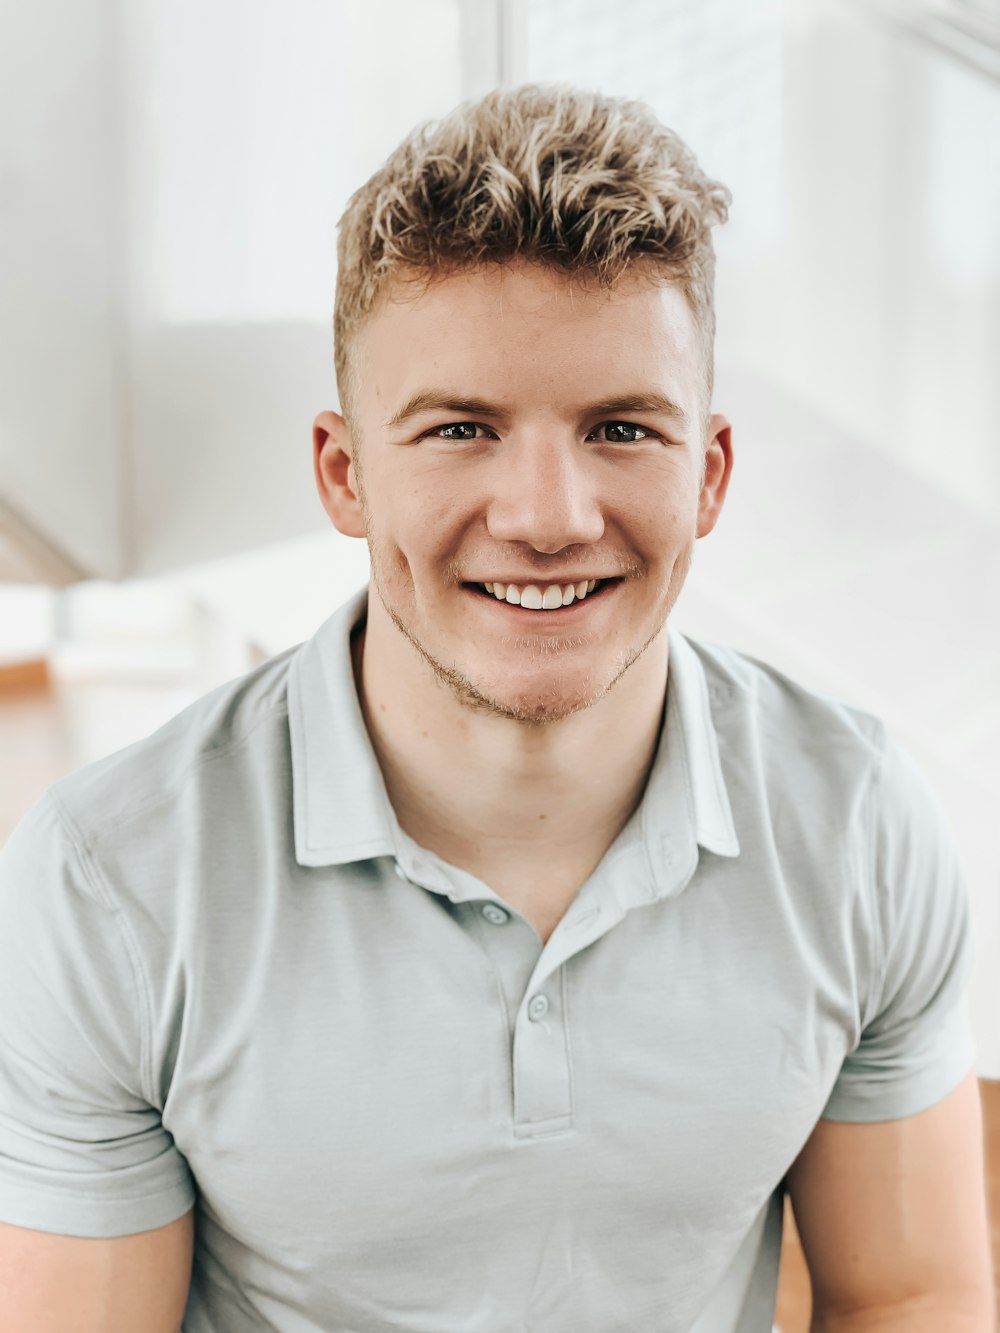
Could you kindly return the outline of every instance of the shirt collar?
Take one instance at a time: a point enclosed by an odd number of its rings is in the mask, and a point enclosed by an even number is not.
[[[723,857],[737,857],[740,850],[727,789],[725,785],[705,670],[696,649],[683,634],[667,624],[669,661],[666,709],[660,741],[638,812],[639,835],[648,860],[648,869],[655,897],[677,896],[687,886],[699,860],[699,847]]]
[[[396,853],[402,838],[367,731],[355,687],[350,643],[352,630],[366,613],[368,590],[366,586],[339,608],[295,654],[290,668],[288,698],[292,769],[295,852],[298,863],[305,866],[336,865]],[[669,669],[664,728],[642,802],[628,828],[645,845],[656,896],[679,892],[683,887],[677,872],[697,854],[697,845],[724,857],[740,853],[722,770],[704,670],[698,654],[685,637],[668,625]]]
[[[355,686],[351,650],[351,631],[367,612],[367,586],[342,605],[295,654],[289,673],[288,700],[292,768],[293,814],[296,859],[304,867],[340,864],[395,853],[393,834],[396,822],[363,717]]]

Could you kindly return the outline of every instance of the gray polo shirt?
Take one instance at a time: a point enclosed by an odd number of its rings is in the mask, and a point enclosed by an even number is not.
[[[912,1115],[957,1087],[975,1059],[962,996],[971,968],[966,900],[952,845],[921,777],[875,718],[804,689],[764,663],[671,631],[664,728],[643,801],[544,947],[534,929],[485,884],[420,848],[397,826],[355,697],[348,634],[367,604],[362,591],[303,644],[198,701],[150,737],[55,784],[17,829],[0,859],[0,1221],[56,1233],[105,1238],[160,1227],[196,1206],[196,1253],[184,1333],[757,1333],[770,1328],[780,1244],[783,1177],[820,1117],[866,1122]]]

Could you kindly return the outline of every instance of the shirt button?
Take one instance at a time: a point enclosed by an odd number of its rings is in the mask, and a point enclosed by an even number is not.
[[[533,997],[529,1003],[527,1012],[529,1017],[532,1021],[536,1021],[542,1018],[547,1012],[549,1008],[549,1003],[546,997],[542,994],[538,994]]]
[[[481,909],[482,915],[490,922],[495,925],[501,925],[506,923],[509,919],[509,913],[494,903],[486,903]]]

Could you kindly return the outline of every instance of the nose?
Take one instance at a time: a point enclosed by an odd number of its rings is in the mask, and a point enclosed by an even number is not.
[[[570,546],[598,542],[604,533],[604,520],[597,494],[597,480],[593,473],[593,460],[587,458],[578,441],[555,430],[515,440],[508,438],[507,446],[498,457],[487,514],[487,529],[497,542],[526,543],[538,551],[554,554]]]

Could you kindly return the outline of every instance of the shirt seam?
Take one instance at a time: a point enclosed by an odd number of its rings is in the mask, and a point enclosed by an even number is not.
[[[878,750],[870,771],[867,802],[869,819],[869,907],[872,924],[876,937],[876,957],[873,970],[875,974],[862,1022],[862,1034],[877,1015],[885,988],[888,970],[888,953],[886,923],[883,918],[883,907],[879,886],[879,858],[881,847],[879,832],[879,815],[884,775],[887,735],[885,725],[878,721]]]
[[[576,1099],[573,1033],[571,1027],[571,1019],[569,999],[570,981],[565,963],[560,966],[560,1000],[562,1005],[564,1037],[566,1051],[568,1082],[568,1115],[571,1122],[576,1122]]]
[[[149,999],[148,979],[145,975],[135,937],[120,905],[114,901],[107,881],[101,872],[95,856],[80,829],[54,791],[50,790],[49,797],[58,820],[77,859],[81,872],[95,899],[111,912],[119,927],[129,960],[136,1003],[139,1016],[140,1063],[139,1068],[141,1094],[151,1106],[158,1106],[156,1096],[150,1096],[153,1088],[151,1051],[152,1044],[151,1025],[151,1007]]]
[[[266,723],[275,720],[287,719],[287,704],[280,701],[269,711],[253,723],[246,732],[217,748],[208,749],[197,755],[183,771],[185,778],[205,767],[216,760],[225,758],[250,741],[258,729]],[[176,795],[176,784],[172,784],[168,789],[158,791],[143,802],[130,808],[115,822],[128,822],[140,817],[171,800]],[[85,841],[81,832],[81,840]]]

